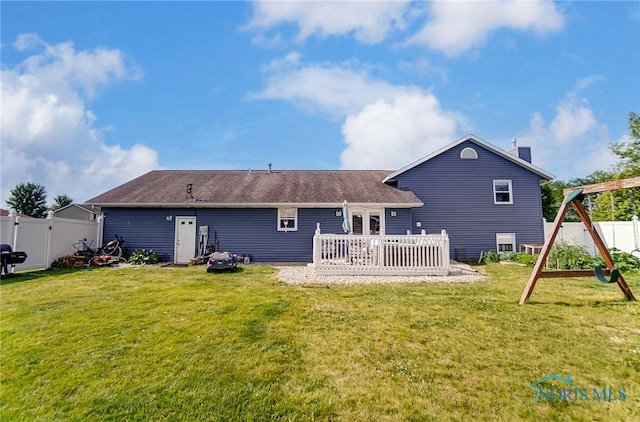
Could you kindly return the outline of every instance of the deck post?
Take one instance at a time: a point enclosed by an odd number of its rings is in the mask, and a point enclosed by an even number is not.
[[[320,242],[320,233],[321,235],[320,223],[317,223],[317,225],[314,236],[313,237],[313,262],[314,266],[319,264],[321,259],[320,254],[321,249],[322,249],[319,244]]]

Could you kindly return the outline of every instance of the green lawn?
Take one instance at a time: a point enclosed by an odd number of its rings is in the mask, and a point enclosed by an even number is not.
[[[337,421],[476,420],[640,420],[640,303],[626,301],[616,285],[603,285],[594,278],[540,279],[527,306],[517,304],[531,269],[495,264],[484,267],[490,277],[477,284],[401,284],[317,287],[288,286],[278,281],[274,267],[250,265],[233,274],[207,274],[204,267],[176,268],[151,267],[33,272],[12,277],[1,284],[1,378],[0,417],[1,421],[106,420],[333,420]],[[535,404],[533,383],[550,374],[571,376],[573,396],[567,401],[543,398]],[[634,294],[640,298],[640,276],[624,274]],[[612,389],[612,400],[594,400],[592,390]],[[544,385],[546,391],[568,387],[557,380]]]

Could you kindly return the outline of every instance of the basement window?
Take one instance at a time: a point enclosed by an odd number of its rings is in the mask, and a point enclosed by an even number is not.
[[[278,208],[278,231],[297,231],[298,227],[297,222],[298,217],[297,208]]]
[[[496,241],[497,249],[496,249],[499,253],[506,252],[514,252],[516,243],[516,237],[515,233],[496,233]]]

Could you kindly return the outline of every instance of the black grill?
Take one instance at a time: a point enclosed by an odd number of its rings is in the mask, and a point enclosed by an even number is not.
[[[1,244],[0,247],[1,265],[1,269],[0,274],[9,275],[9,265],[12,265],[24,263],[28,255],[24,252],[13,252],[12,247],[8,244]]]

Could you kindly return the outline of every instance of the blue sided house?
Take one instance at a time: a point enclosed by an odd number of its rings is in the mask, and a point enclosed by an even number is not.
[[[473,135],[468,135],[398,170],[335,170],[325,171],[271,170],[224,171],[210,170],[164,170],[152,171],[87,201],[89,205],[99,206],[104,216],[104,239],[111,239],[117,234],[125,239],[127,250],[153,249],[165,260],[177,263],[187,263],[202,250],[203,243],[218,243],[220,250],[251,256],[254,262],[312,262],[313,235],[319,222],[322,233],[343,234],[343,201],[347,201],[351,233],[376,235],[436,233],[446,230],[449,236],[451,257],[455,259],[478,258],[482,250],[516,251],[519,244],[540,244],[544,241],[540,181],[554,179],[553,175],[532,165],[530,147],[516,147],[509,151],[502,150]]]

